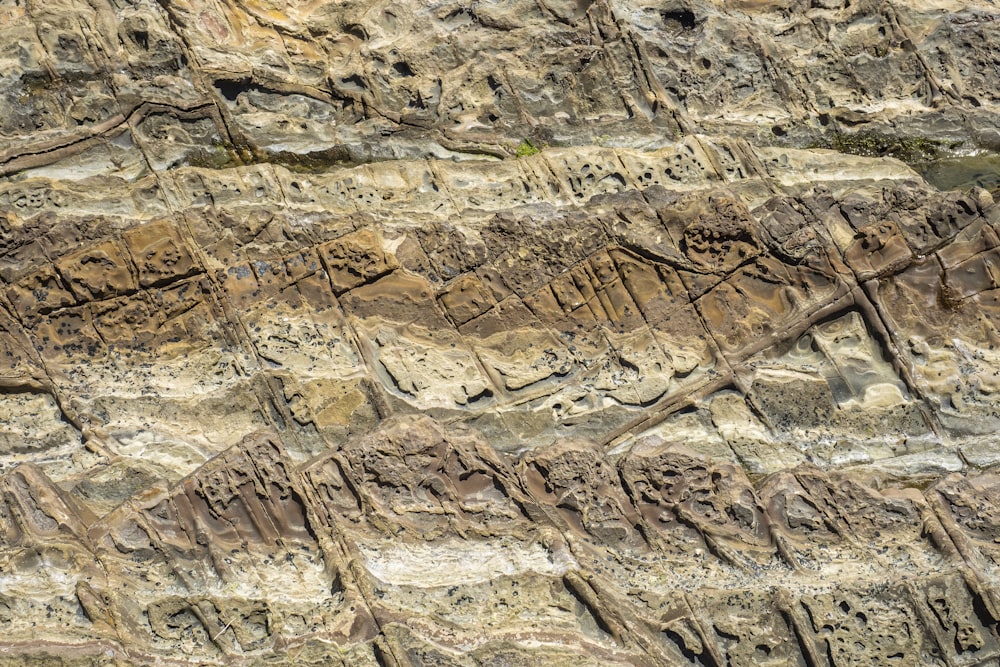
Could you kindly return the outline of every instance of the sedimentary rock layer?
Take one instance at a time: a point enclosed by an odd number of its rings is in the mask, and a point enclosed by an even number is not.
[[[970,459],[987,466],[997,455],[986,435],[996,429],[993,360],[987,325],[993,287],[989,271],[1000,210],[986,190],[940,194],[899,163],[783,149],[753,149],[745,142],[693,136],[657,153],[612,149],[565,149],[498,163],[391,162],[320,174],[299,174],[269,164],[219,171],[184,167],[147,183],[144,199],[128,198],[137,186],[113,180],[77,184],[38,178],[7,183],[5,287],[8,408],[14,428],[3,461],[37,461],[57,479],[87,478],[80,492],[105,511],[124,498],[104,498],[91,470],[110,454],[138,476],[176,480],[257,428],[281,430],[294,457],[306,458],[364,432],[391,414],[417,412],[476,426],[503,452],[543,446],[560,436],[583,436],[622,450],[639,434],[692,429],[693,447],[739,462],[753,473],[777,472],[806,460],[826,467],[861,462],[907,474],[964,469]]]
[[[496,452],[480,433],[420,416],[390,417],[373,432],[296,467],[275,434],[255,433],[174,485],[153,485],[98,520],[28,463],[7,474],[3,480],[4,562],[18,574],[2,598],[7,652],[62,664],[179,662],[254,664],[268,654],[291,664],[683,664],[802,664],[980,664],[997,658],[997,477],[991,474],[949,475],[923,491],[883,481],[879,489],[850,475],[804,465],[753,484],[738,465],[715,460],[651,436],[615,461],[593,442],[565,438],[515,459]]]
[[[801,147],[858,128],[996,147],[998,79],[994,4],[858,2],[517,2],[437,3],[0,1],[0,620],[0,664],[435,664],[976,665],[1000,661],[1000,541],[998,291],[1000,208],[989,189],[939,192],[903,163]]]
[[[6,474],[9,647],[23,655],[110,655],[138,663],[183,652],[194,660],[252,661],[265,654],[320,663],[608,662],[750,664],[771,655],[803,664],[898,655],[906,662],[957,664],[995,654],[994,476],[974,470],[996,464],[993,376],[990,270],[1000,209],[987,191],[940,194],[902,165],[693,137],[656,153],[580,148],[487,165],[397,161],[325,174],[299,174],[269,165],[218,171],[184,168],[149,182],[146,198],[125,199],[136,185],[107,179],[97,188],[38,178],[6,184],[5,331]]]

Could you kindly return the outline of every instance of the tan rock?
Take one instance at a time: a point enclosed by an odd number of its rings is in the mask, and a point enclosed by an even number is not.
[[[1000,656],[997,532],[1000,210],[995,200],[1000,79],[995,66],[997,8],[990,2],[619,0],[474,3],[164,0],[157,2],[60,1],[0,5],[0,573],[0,664],[623,665],[993,664]],[[902,159],[940,185],[969,183],[967,190],[939,191]],[[932,167],[919,164],[937,150],[953,157]]]

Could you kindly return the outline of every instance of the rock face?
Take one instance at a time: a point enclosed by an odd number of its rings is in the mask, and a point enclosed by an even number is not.
[[[1000,147],[999,13],[993,2],[641,2],[629,0],[437,3],[0,0],[0,621],[0,665],[542,665],[982,665],[1000,661],[1000,296],[1000,190],[937,191],[903,162],[804,148],[834,134],[860,130]]]

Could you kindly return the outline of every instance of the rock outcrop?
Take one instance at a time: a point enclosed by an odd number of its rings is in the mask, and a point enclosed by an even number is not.
[[[999,192],[992,157],[977,158],[979,188],[939,191],[901,160],[809,148],[837,137],[892,137],[901,145],[1000,148],[997,9],[993,3],[577,1],[429,3],[0,0],[0,620],[0,664],[626,665],[981,665],[1000,661],[1000,509]]]
[[[98,520],[27,463],[6,474],[3,483],[4,561],[18,576],[3,597],[7,649],[22,659],[76,664],[151,664],[165,660],[251,664],[276,654],[293,664],[510,664],[571,662],[625,664],[853,664],[859,660],[908,664],[982,664],[999,657],[996,578],[997,476],[950,474],[923,491],[881,479],[881,490],[848,472],[830,472],[804,465],[753,484],[741,469],[655,437],[645,438],[616,462],[591,441],[564,439],[512,461],[497,453],[482,435],[463,426],[447,427],[424,415],[388,418],[373,432],[297,467],[274,434],[254,433],[176,484],[152,486]]]

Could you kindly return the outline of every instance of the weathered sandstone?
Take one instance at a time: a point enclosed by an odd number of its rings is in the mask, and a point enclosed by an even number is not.
[[[0,665],[540,665],[986,665],[1000,660],[1000,309],[1000,169],[991,153],[964,164],[979,187],[939,190],[894,157],[864,157],[809,146],[874,136],[963,154],[1000,148],[999,12],[993,3],[846,1],[345,2],[173,0],[0,0],[0,621]]]

